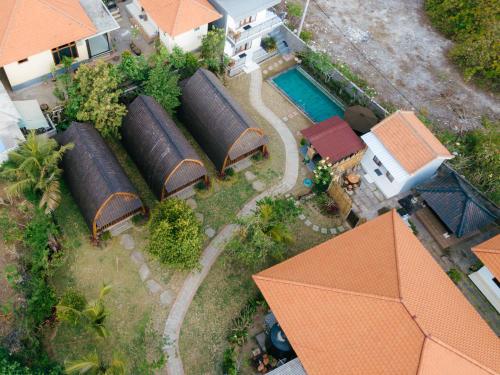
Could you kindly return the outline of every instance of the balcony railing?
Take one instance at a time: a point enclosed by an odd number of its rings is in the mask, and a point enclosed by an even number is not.
[[[263,33],[267,32],[271,30],[276,26],[282,23],[282,20],[277,16],[273,14],[270,18],[245,30],[240,31],[236,31],[229,29],[228,34],[228,38],[235,46],[243,43],[249,40],[257,37]]]

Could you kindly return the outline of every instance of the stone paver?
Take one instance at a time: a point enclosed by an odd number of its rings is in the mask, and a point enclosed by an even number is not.
[[[309,220],[307,220],[303,223],[307,226],[311,226],[312,224],[313,223]]]
[[[266,184],[259,180],[257,180],[252,183],[252,188],[257,191],[260,192],[264,191],[266,186],[264,185]]]
[[[200,223],[203,223],[204,219],[204,215],[201,213],[197,212],[196,211],[195,216]]]
[[[321,228],[321,233],[323,234],[327,234],[328,232],[327,228]]]
[[[313,225],[312,227],[313,231],[317,231],[315,232],[319,231],[319,226],[317,225]]]
[[[178,347],[179,336],[182,323],[190,305],[199,287],[217,258],[223,250],[225,245],[237,230],[237,225],[231,224],[226,226],[214,237],[209,245],[204,251],[200,260],[201,270],[189,274],[179,292],[170,311],[165,324],[164,337],[168,343],[164,348],[167,356],[167,372],[171,375],[184,375],[183,366]],[[276,114],[263,103],[262,96],[262,75],[260,69],[251,72],[251,77],[249,97],[252,105],[256,110],[275,130],[283,141],[285,148],[285,171],[280,182],[254,198],[245,205],[239,213],[240,217],[250,214],[256,208],[256,202],[264,197],[287,193],[294,187],[298,180],[299,162],[299,156],[297,144],[294,136]]]
[[[329,230],[331,234],[337,234],[337,229],[335,228],[330,228]]]
[[[252,166],[252,162],[251,158],[248,158],[248,157],[244,159],[231,166],[232,169],[236,172],[240,172],[251,167]]]
[[[246,171],[244,174],[246,180],[250,182],[254,181],[257,177],[255,174],[250,171]]]
[[[127,250],[133,250],[135,247],[135,242],[133,238],[130,234],[122,234],[120,240],[120,244]]]
[[[197,208],[197,202],[192,198],[190,198],[186,200],[186,204],[191,208],[194,210]]]
[[[205,229],[205,233],[209,238],[213,238],[215,236],[216,232],[213,228],[209,227]]]
[[[147,280],[151,274],[149,267],[145,264],[142,264],[142,265],[139,270],[139,275],[141,279],[143,282]]]
[[[306,218],[306,216],[304,214],[300,214],[299,217],[300,220],[304,221]]]
[[[161,305],[165,306],[171,304],[174,298],[174,296],[172,292],[168,290],[165,291],[160,294],[160,301]]]
[[[344,226],[340,225],[342,226],[337,227],[337,231],[340,233],[344,232],[345,230]]]
[[[132,261],[138,265],[140,265],[144,263],[144,257],[142,253],[138,251],[134,251],[133,253],[132,251],[131,257]]]
[[[148,290],[151,294],[155,294],[159,293],[162,289],[161,285],[156,281],[152,279],[146,281],[146,285],[148,289]]]

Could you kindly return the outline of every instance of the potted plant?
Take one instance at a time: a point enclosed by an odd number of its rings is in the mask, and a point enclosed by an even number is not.
[[[142,53],[141,49],[136,45],[134,41],[137,39],[140,34],[140,30],[138,25],[132,25],[131,28],[130,32],[131,36],[130,47],[131,51],[136,55],[141,55]]]

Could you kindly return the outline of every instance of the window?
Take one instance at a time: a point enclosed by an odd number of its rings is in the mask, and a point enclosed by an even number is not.
[[[379,166],[383,165],[382,164],[381,161],[376,157],[378,156],[374,156],[373,159],[374,163]]]
[[[241,27],[254,21],[254,17],[252,16],[248,16],[250,17],[247,17],[241,20],[239,24],[239,27]]]
[[[381,176],[382,175],[382,171],[381,173],[380,169],[375,169],[374,172],[375,172],[377,176]]]
[[[500,288],[500,283],[498,279],[496,278],[491,279],[493,280],[493,281],[497,286],[498,287]]]
[[[94,57],[110,51],[110,46],[107,34],[102,34],[95,37],[91,38],[86,41],[89,54],[89,57],[93,58]]]
[[[28,61],[28,58],[24,58],[24,59],[18,61],[18,64],[20,64],[24,63]]]
[[[200,27],[198,27],[193,30],[196,32],[200,30]]]
[[[243,45],[242,45],[235,50],[235,54],[237,54],[250,48],[252,44],[252,42],[248,42]]]
[[[391,173],[387,171],[386,174],[386,176],[390,182],[393,182],[394,180],[394,178]]]
[[[78,58],[79,57],[75,42],[71,42],[71,43],[60,46],[56,48],[52,49],[52,53],[55,65],[56,64],[57,65],[61,64],[64,57],[74,58]]]

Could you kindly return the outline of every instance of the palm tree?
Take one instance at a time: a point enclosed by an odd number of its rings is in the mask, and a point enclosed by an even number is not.
[[[105,363],[101,356],[100,357],[96,351],[94,353],[83,358],[82,359],[68,362],[65,366],[65,372],[68,374],[77,374],[82,375],[86,374],[91,375],[121,375],[125,374],[125,368],[124,363],[120,360],[113,358],[110,363]]]
[[[85,322],[99,337],[105,338],[110,335],[105,325],[105,320],[108,314],[104,305],[104,296],[108,294],[111,289],[111,285],[104,285],[100,290],[99,297],[98,299],[87,304],[85,308],[81,310],[75,309],[74,307],[58,304],[56,307],[58,317],[69,320],[71,315],[76,317],[75,321]]]
[[[62,171],[58,165],[65,152],[73,148],[73,144],[70,144],[60,147],[55,140],[42,136],[36,136],[34,130],[28,134],[26,141],[19,146],[15,151],[10,152],[8,161],[4,164],[0,173],[0,176],[12,182],[5,190],[10,198],[20,197],[26,191],[33,191],[41,195],[40,206],[47,213],[52,212],[60,204],[60,186],[59,181]]]

